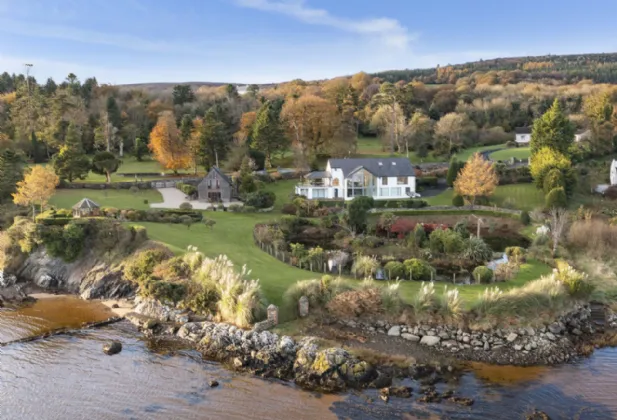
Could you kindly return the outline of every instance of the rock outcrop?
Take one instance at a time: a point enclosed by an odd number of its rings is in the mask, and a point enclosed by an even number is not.
[[[135,286],[123,278],[122,267],[111,265],[93,253],[85,252],[76,262],[68,263],[59,258],[53,258],[46,253],[43,247],[31,253],[14,273],[3,273],[0,285],[4,287],[24,283],[30,283],[44,289],[55,291],[61,291],[80,295],[83,299],[110,298],[121,298],[128,297],[134,294]]]

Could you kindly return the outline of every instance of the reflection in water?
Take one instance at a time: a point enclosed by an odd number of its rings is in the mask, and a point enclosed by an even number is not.
[[[326,396],[300,391],[292,385],[229,372],[216,364],[202,361],[198,353],[164,341],[146,341],[126,322],[95,330],[88,330],[73,336],[59,336],[37,341],[0,347],[0,419],[171,419],[317,419],[340,418],[363,419],[471,419],[520,419],[538,407],[555,419],[608,419],[617,417],[617,400],[612,396],[617,388],[617,350],[604,350],[577,364],[553,368],[509,368],[472,364],[473,373],[463,375],[456,389],[461,395],[473,396],[477,402],[471,407],[460,407],[449,404],[417,404],[414,399],[392,399],[387,404],[381,401],[376,390],[337,396]],[[26,309],[0,312],[0,341],[7,341],[65,325],[78,326],[83,322],[105,319],[111,315],[102,305],[70,298],[43,300]],[[121,340],[124,350],[114,357],[102,354],[102,344],[112,339]],[[218,380],[222,386],[213,389],[207,385],[212,378]],[[419,384],[409,382],[416,392]]]

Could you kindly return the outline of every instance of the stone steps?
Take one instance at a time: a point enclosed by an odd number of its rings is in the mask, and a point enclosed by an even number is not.
[[[603,304],[598,302],[591,302],[590,305],[591,312],[590,317],[594,324],[599,327],[604,327],[606,324],[606,313],[605,308]]]

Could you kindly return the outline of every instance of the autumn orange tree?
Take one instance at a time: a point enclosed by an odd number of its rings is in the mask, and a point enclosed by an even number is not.
[[[498,184],[498,177],[493,163],[486,160],[479,154],[475,153],[467,162],[459,174],[454,183],[454,187],[457,194],[468,199],[473,205],[478,197],[487,197],[493,194]]]
[[[172,111],[163,111],[159,116],[157,122],[150,135],[150,140],[149,147],[157,161],[166,169],[173,170],[175,174],[179,169],[185,169],[191,166],[192,160],[187,146],[182,139],[176,124]]]
[[[35,165],[30,172],[26,174],[23,180],[17,183],[17,189],[16,193],[12,194],[14,203],[23,206],[32,206],[33,214],[33,219],[35,216],[37,204],[40,208],[41,213],[44,207],[53,195],[59,182],[59,178],[51,168],[47,168],[39,165]]]

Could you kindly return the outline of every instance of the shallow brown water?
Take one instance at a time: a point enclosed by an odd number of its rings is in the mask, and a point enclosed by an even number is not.
[[[476,403],[468,409],[445,404],[420,404],[411,399],[392,399],[387,405],[379,399],[376,391],[327,396],[304,392],[289,384],[235,374],[214,363],[202,361],[198,353],[145,340],[130,324],[123,322],[100,329],[83,331],[76,335],[62,336],[0,347],[0,419],[280,419],[291,420],[345,418],[358,419],[413,418],[432,419],[520,419],[535,408],[543,410],[554,419],[617,419],[617,349],[597,351],[592,357],[575,364],[554,368],[508,368],[477,365],[454,386],[461,395],[475,397]],[[100,304],[65,297],[41,300],[31,307],[15,311],[0,309],[0,343],[63,326],[77,327],[84,322],[105,319],[112,314]],[[103,355],[101,348],[111,338],[123,342],[123,352],[114,356]],[[221,385],[212,389],[207,384],[212,379],[217,379]],[[419,384],[409,382],[416,390]]]

